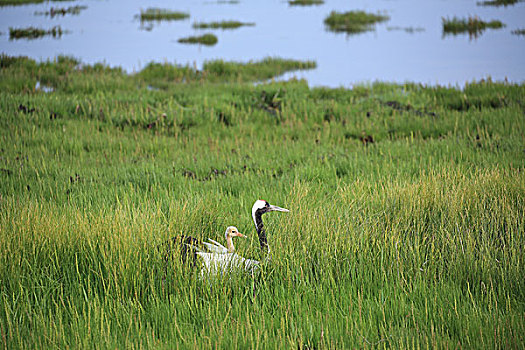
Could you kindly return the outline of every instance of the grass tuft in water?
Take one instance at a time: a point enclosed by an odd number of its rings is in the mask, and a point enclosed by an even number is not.
[[[328,17],[324,21],[330,31],[339,32],[345,32],[349,34],[354,34],[374,30],[374,24],[389,20],[389,16],[377,14],[373,14],[362,11],[351,11],[343,13],[332,11]]]
[[[159,8],[149,8],[144,11],[141,11],[140,16],[140,21],[164,21],[179,20],[183,20],[189,18],[190,16],[188,13]]]
[[[35,15],[42,15],[49,16],[52,18],[56,16],[64,16],[68,14],[74,15],[78,15],[83,10],[87,9],[87,6],[83,6],[77,5],[78,6],[74,6],[65,8],[55,8],[51,7],[49,11],[41,12],[35,12]]]
[[[523,1],[524,0],[485,0],[487,1],[483,1],[477,2],[477,5],[482,6],[491,6],[498,7],[502,6],[506,7],[507,6],[511,6]]]
[[[177,41],[180,43],[195,44],[200,44],[210,46],[217,44],[218,40],[218,39],[214,34],[208,33],[200,36],[191,36],[183,38],[181,38]]]
[[[292,1],[288,1],[289,5],[294,6],[304,6],[319,5],[324,4],[324,0],[290,0]]]
[[[484,32],[487,28],[496,29],[500,29],[505,26],[502,22],[498,20],[494,20],[487,22],[482,20],[476,16],[466,19],[462,19],[454,17],[454,19],[442,18],[443,28],[443,35],[451,34],[452,35],[456,35],[464,33],[468,33],[470,38],[476,38]]]
[[[77,1],[75,0],[0,0],[0,7],[3,6],[15,6],[20,5],[35,4],[39,4],[45,2],[45,1],[50,2],[74,1]]]
[[[235,29],[244,26],[255,26],[255,23],[251,22],[243,22],[231,20],[227,20],[227,21],[206,22],[197,22],[193,24],[193,28],[198,29]]]
[[[64,32],[60,26],[56,26],[48,30],[33,27],[23,28],[9,28],[9,36],[10,40],[26,39],[31,40],[48,36],[52,36],[53,38],[57,38],[61,37]]]
[[[525,28],[520,28],[522,29],[517,29],[512,31],[511,33],[515,35],[525,35]]]

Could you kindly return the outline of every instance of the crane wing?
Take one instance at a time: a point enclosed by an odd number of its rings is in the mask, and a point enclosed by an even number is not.
[[[224,254],[228,253],[228,249],[219,243],[209,238],[209,241],[213,243],[203,242],[201,242],[205,245],[209,252],[214,253],[220,254]]]

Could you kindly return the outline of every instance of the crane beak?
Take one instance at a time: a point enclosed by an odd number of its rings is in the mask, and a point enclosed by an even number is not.
[[[289,212],[289,210],[284,208],[279,207],[274,205],[270,205],[270,209],[267,211],[274,211],[285,212]]]
[[[237,232],[236,236],[239,237],[246,238],[248,237],[243,234],[239,232]]]

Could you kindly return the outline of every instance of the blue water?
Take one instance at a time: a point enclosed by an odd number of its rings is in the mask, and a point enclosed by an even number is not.
[[[355,84],[377,81],[400,82],[462,86],[466,82],[490,77],[494,80],[525,81],[525,37],[511,34],[512,29],[525,28],[525,1],[509,7],[484,7],[476,5],[476,0],[396,0],[354,1],[326,0],[324,5],[307,7],[289,6],[286,1],[267,1],[241,0],[239,4],[222,4],[211,0],[149,1],[127,0],[82,0],[71,2],[55,2],[33,5],[0,7],[0,52],[12,55],[26,55],[39,60],[50,59],[62,54],[74,56],[86,63],[104,62],[112,66],[121,66],[129,72],[138,71],[151,61],[194,65],[199,68],[205,60],[219,59],[241,61],[258,60],[268,56],[315,60],[319,66],[315,70],[290,74],[283,78],[294,76],[305,79],[313,86],[349,87]],[[323,19],[333,10],[343,11],[356,10],[385,13],[391,17],[390,21],[376,25],[376,31],[350,36],[325,30]],[[467,35],[442,36],[442,17],[467,17],[474,14],[484,20],[499,19],[507,26],[499,30],[488,29],[475,40]],[[158,7],[187,12],[192,16],[188,20],[156,23],[147,31],[135,16],[148,7]],[[48,38],[33,40],[9,40],[9,27],[22,27],[33,26],[49,28],[57,25],[70,32],[58,39]],[[194,30],[191,24],[196,21],[231,20],[257,23],[254,27],[244,27],[234,30]],[[214,32],[220,41],[212,47],[176,43],[179,37]],[[88,8],[77,15],[58,16],[53,18],[35,15],[35,11],[45,11],[53,7],[65,7],[84,4]],[[411,34],[401,30],[392,30],[392,27],[410,27],[419,29]]]

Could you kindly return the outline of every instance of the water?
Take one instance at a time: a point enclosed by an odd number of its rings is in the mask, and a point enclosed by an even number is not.
[[[476,5],[476,0],[395,0],[359,1],[326,0],[324,5],[307,7],[289,6],[286,1],[267,1],[242,0],[237,4],[226,4],[211,0],[149,1],[127,0],[84,0],[71,2],[55,2],[32,5],[0,7],[0,52],[12,55],[26,55],[39,60],[51,59],[61,54],[74,56],[86,63],[104,62],[112,66],[120,66],[129,72],[138,71],[151,61],[194,65],[200,67],[205,60],[220,59],[240,61],[259,60],[270,55],[286,58],[315,60],[319,67],[315,70],[284,75],[285,80],[292,76],[306,79],[311,86],[349,87],[357,83],[378,81],[405,82],[462,86],[467,82],[490,77],[494,80],[525,81],[525,37],[511,34],[512,29],[525,28],[525,1],[509,7],[484,7]],[[327,31],[322,20],[333,10],[341,11],[358,10],[387,13],[390,17],[390,21],[376,25],[376,31],[351,36]],[[485,20],[499,19],[507,26],[499,30],[488,29],[476,39],[470,39],[468,35],[442,36],[442,18],[465,17],[476,15]],[[191,13],[190,20],[155,23],[147,30],[135,16],[148,7],[158,7]],[[70,32],[58,39],[48,38],[33,40],[9,40],[9,27],[23,27],[34,26],[48,29],[57,25]],[[194,21],[236,20],[256,23],[255,27],[244,27],[234,30],[196,30],[191,27]],[[210,47],[176,43],[180,37],[212,32],[220,39],[217,45]],[[88,6],[78,15],[57,16],[53,18],[34,15],[39,11],[43,12],[53,7],[67,7],[76,5]],[[391,30],[392,27],[408,27],[421,29],[412,33],[401,30]]]

